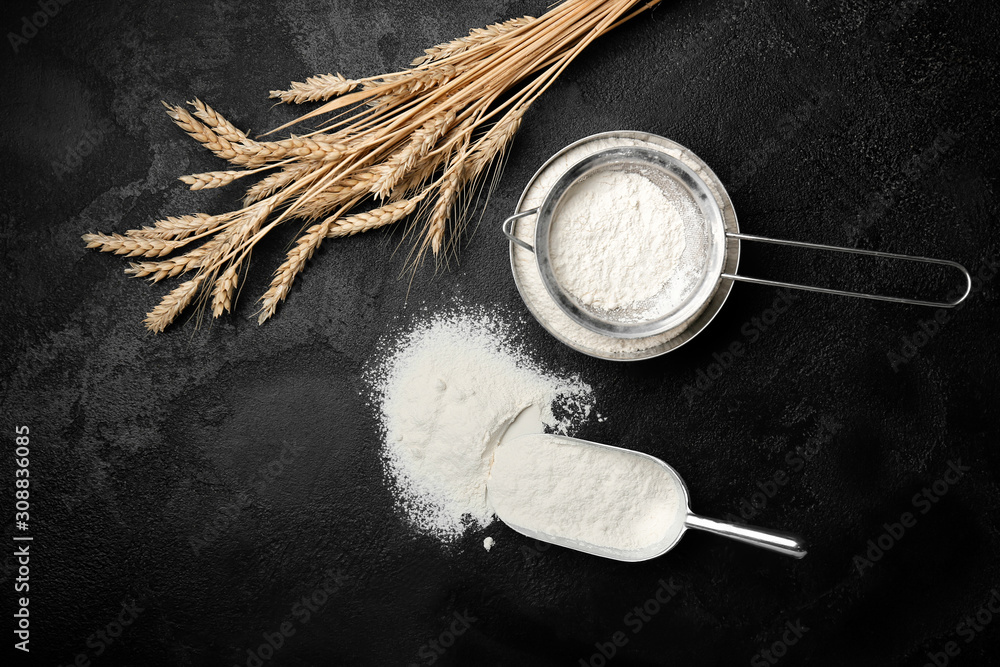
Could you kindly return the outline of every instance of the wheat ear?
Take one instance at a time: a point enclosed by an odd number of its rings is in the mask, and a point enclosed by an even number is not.
[[[217,136],[233,143],[240,143],[248,140],[247,134],[237,128],[207,104],[197,98],[187,103],[196,109],[194,114],[216,133]]]
[[[372,193],[384,200],[390,197],[404,176],[413,171],[419,161],[424,158],[441,138],[455,123],[456,115],[453,110],[438,115],[415,131],[410,141],[378,168],[379,177],[372,185]]]
[[[243,209],[219,216],[197,215],[166,219],[127,234],[93,234],[83,237],[89,247],[148,260],[131,262],[126,273],[156,281],[194,271],[194,276],[166,296],[145,320],[150,330],[161,331],[200,294],[211,299],[213,316],[231,310],[241,275],[256,244],[278,225],[296,218],[310,221],[262,297],[257,321],[266,321],[289,293],[291,285],[325,238],[349,235],[391,224],[413,213],[421,218],[411,228],[418,236],[413,269],[429,251],[440,261],[448,242],[457,241],[470,203],[488,184],[491,189],[526,110],[595,38],[657,4],[659,0],[564,0],[538,18],[522,17],[470,31],[467,36],[429,48],[411,69],[356,80],[333,73],[290,84],[289,91],[273,91],[271,96],[286,102],[323,101],[319,107],[271,131],[276,132],[324,115],[328,119],[307,134],[274,141],[256,141],[198,98],[181,107],[163,103],[174,122],[199,143],[238,168],[187,175],[181,179],[194,189],[218,187],[252,174],[275,169],[246,191]],[[381,207],[348,216],[356,205],[379,198]],[[190,243],[193,247],[175,258],[164,256]],[[280,206],[280,214],[267,219]]]
[[[198,291],[205,276],[196,276],[190,280],[186,281],[165,296],[155,308],[148,313],[144,321],[148,329],[154,333],[160,333],[189,305]]]
[[[423,249],[426,249],[428,240],[433,253],[436,257],[441,249],[447,223],[451,216],[453,208],[463,185],[464,167],[462,160],[458,157],[446,175],[440,189],[438,197],[433,209],[426,229]]]
[[[231,161],[237,160],[242,153],[233,143],[226,139],[217,135],[214,131],[200,120],[194,117],[188,110],[181,106],[173,106],[165,102],[161,102],[166,107],[168,116],[184,131],[191,137],[214,153],[218,157]]]
[[[248,189],[244,198],[244,205],[249,205],[259,200],[267,197],[286,186],[313,169],[316,166],[308,163],[297,163],[286,166],[280,171],[269,175]]]
[[[357,214],[335,221],[327,232],[327,238],[350,236],[362,232],[368,231],[395,223],[412,213],[423,198],[422,195],[410,199],[393,202],[367,212]]]
[[[524,26],[537,19],[530,16],[510,19],[501,23],[492,24],[483,28],[476,28],[470,31],[469,35],[425,49],[423,55],[416,58],[411,62],[412,66],[417,67],[434,61],[438,61],[467,51],[471,48],[494,41],[498,37]]]
[[[228,219],[233,218],[233,214],[217,215],[210,215],[202,213],[173,217],[168,217],[155,222],[153,226],[145,226],[141,229],[127,231],[126,235],[132,237],[138,237],[168,239],[182,239],[192,235],[197,236],[216,228]]]
[[[229,171],[216,171],[180,176],[179,180],[189,185],[191,190],[195,191],[203,189],[208,189],[220,187],[227,185],[233,181],[253,173],[252,171]]]
[[[361,82],[356,80],[349,80],[338,73],[310,77],[304,82],[291,82],[289,90],[271,90],[269,97],[279,99],[285,103],[301,103],[317,101],[324,101],[332,97],[344,94],[353,90],[359,86]]]
[[[189,239],[169,239],[128,236],[115,233],[111,234],[89,233],[82,236],[89,249],[97,248],[102,252],[112,252],[116,255],[154,257],[159,257],[167,254],[189,242]]]
[[[213,297],[212,310],[213,318],[218,318],[225,312],[230,311],[232,304],[232,299],[238,280],[238,273],[241,262],[238,261],[231,264],[222,275],[217,279],[213,288],[212,299]]]
[[[275,273],[269,288],[261,298],[261,305],[258,315],[258,324],[262,324],[274,314],[279,303],[285,299],[295,278],[303,269],[306,263],[320,246],[331,225],[330,220],[312,226],[296,241],[296,245],[288,254],[286,259]]]

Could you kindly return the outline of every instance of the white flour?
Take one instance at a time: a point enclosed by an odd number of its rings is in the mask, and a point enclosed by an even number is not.
[[[617,359],[634,359],[668,350],[670,341],[680,334],[687,324],[654,336],[639,338],[618,338],[602,335],[589,330],[572,320],[551,297],[544,284],[533,253],[512,243],[513,269],[522,296],[530,311],[559,339],[576,348],[598,357]],[[635,146],[660,150],[682,161],[704,179],[725,215],[732,215],[730,202],[714,184],[718,179],[682,149],[665,147],[663,138],[618,136],[590,140],[573,147],[547,165],[534,179],[524,194],[517,211],[524,211],[539,207],[553,184],[574,164],[599,151],[614,147]],[[516,237],[529,244],[534,243],[535,217],[529,216],[518,220],[515,230]],[[697,257],[701,241],[697,238],[687,237],[685,253],[692,253],[692,260]],[[682,217],[696,214],[694,210],[680,209]]]
[[[506,441],[497,448],[488,483],[489,501],[496,514],[507,523],[533,531],[607,548],[634,550],[650,547],[677,533],[683,524],[686,508],[681,508],[681,494],[672,476],[664,468],[648,458],[607,448],[568,443],[550,435],[521,437]]]
[[[539,432],[543,426],[563,434],[574,420],[581,420],[590,414],[591,389],[577,378],[545,374],[526,355],[503,341],[503,325],[490,317],[460,314],[432,317],[396,343],[388,358],[367,376],[376,389],[384,432],[383,458],[401,508],[419,529],[449,541],[471,526],[486,526],[494,518],[486,502],[486,482],[494,449],[510,423],[518,418],[517,432]],[[534,408],[517,418],[529,406]]]
[[[654,299],[669,290],[670,279],[677,269],[685,248],[684,223],[679,212],[661,188],[639,173],[613,170],[595,172],[572,187],[561,201],[550,231],[550,255],[555,276],[562,287],[586,306],[603,311],[620,311],[614,315],[618,321],[635,321],[659,310],[663,299]],[[666,301],[677,302],[679,295],[671,295]]]

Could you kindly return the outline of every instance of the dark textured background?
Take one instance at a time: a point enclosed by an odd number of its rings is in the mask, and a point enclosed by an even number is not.
[[[210,2],[142,3],[73,1],[15,53],[7,37],[3,45],[2,191],[2,508],[11,508],[13,426],[30,425],[32,438],[31,664],[69,664],[81,653],[94,665],[239,665],[288,619],[297,630],[264,665],[431,664],[430,642],[446,634],[456,612],[476,620],[434,664],[600,665],[595,646],[622,630],[628,640],[611,665],[746,665],[782,637],[787,622],[809,627],[779,664],[921,665],[956,641],[956,664],[987,665],[1000,649],[1000,619],[971,634],[958,626],[1000,587],[996,338],[1000,244],[997,233],[997,8],[994,2],[669,1],[591,46],[530,112],[479,230],[465,245],[460,266],[436,276],[426,266],[407,294],[396,234],[374,234],[325,244],[273,321],[260,328],[249,317],[294,230],[280,230],[258,250],[236,314],[199,329],[191,323],[148,336],[139,321],[167,289],[123,276],[124,260],[83,250],[80,233],[131,229],[167,215],[232,208],[240,189],[189,193],[176,176],[223,167],[170,123],[158,102],[203,98],[242,127],[262,132],[293,116],[294,109],[272,108],[266,92],[329,70],[357,76],[395,70],[427,46],[496,20],[543,11],[545,2]],[[593,386],[605,422],[584,425],[582,436],[650,452],[672,463],[688,481],[696,510],[712,517],[733,514],[804,445],[818,451],[759,511],[753,523],[802,532],[812,549],[802,562],[697,533],[657,561],[628,565],[535,545],[497,523],[448,549],[405,526],[381,477],[377,423],[360,377],[379,340],[456,297],[515,320],[524,315],[497,227],[536,168],[554,151],[590,133],[615,129],[651,130],[691,147],[728,183],[743,229],[752,233],[950,258],[985,276],[967,302],[903,365],[892,361],[934,310],[805,294],[756,337],[750,330],[776,299],[775,289],[738,284],[717,320],[692,343],[661,359],[627,365],[589,359],[558,344],[531,320],[515,333],[552,369],[577,372]],[[854,287],[932,290],[953,276],[791,251],[746,249],[742,267],[749,273]],[[637,632],[623,617],[670,576],[682,590]],[[919,517],[877,562],[860,572],[855,560],[907,510]],[[970,470],[924,515],[911,499],[958,461]],[[302,624],[295,602],[320,587],[329,569],[343,576],[327,603]],[[109,646],[90,638],[133,603],[144,610]],[[1,28],[17,33],[36,2],[7,2]],[[747,350],[719,375],[712,358],[736,340]],[[0,559],[9,639],[13,558]],[[196,550],[191,542],[214,522],[219,535]],[[718,375],[704,391],[691,392],[701,373]],[[490,554],[480,546],[485,535],[497,538]]]

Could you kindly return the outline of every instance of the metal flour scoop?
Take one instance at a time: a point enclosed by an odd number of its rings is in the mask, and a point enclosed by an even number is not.
[[[610,559],[633,562],[656,558],[674,547],[688,528],[695,528],[802,559],[807,552],[801,538],[788,533],[730,523],[696,515],[690,510],[688,490],[678,473],[660,459],[627,449],[561,436],[536,433],[507,440],[497,448],[487,486],[487,499],[499,519],[516,531],[531,538]]]

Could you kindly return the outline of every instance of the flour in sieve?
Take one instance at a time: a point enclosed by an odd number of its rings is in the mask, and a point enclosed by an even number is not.
[[[593,174],[573,186],[560,202],[550,233],[550,255],[555,276],[562,287],[584,305],[605,312],[612,311],[617,321],[638,321],[674,308],[682,295],[677,288],[683,283],[671,280],[678,267],[686,245],[684,223],[678,210],[661,188],[640,173],[618,170],[605,170]]]
[[[576,377],[548,373],[509,343],[508,326],[496,318],[464,311],[430,317],[398,340],[391,340],[387,356],[365,375],[374,387],[384,433],[382,453],[387,475],[400,508],[418,529],[447,541],[457,537],[470,527],[488,525],[494,517],[486,501],[486,482],[494,450],[506,429],[527,407],[536,433],[545,428],[562,434],[591,412],[591,388]]]
[[[575,348],[598,357],[613,359],[633,359],[662,352],[670,348],[671,341],[681,333],[686,325],[655,335],[639,338],[618,338],[593,332],[574,321],[564,312],[548,292],[539,270],[534,253],[516,244],[511,244],[512,266],[520,291],[529,310],[559,339]],[[608,148],[634,146],[661,150],[684,163],[702,177],[725,215],[732,217],[732,206],[716,177],[696,159],[681,148],[666,140],[634,132],[631,136],[603,136],[580,143],[556,157],[539,172],[523,195],[518,212],[539,208],[547,193],[568,168],[587,157]],[[515,228],[515,237],[528,244],[534,243],[535,217],[529,216],[519,220]],[[686,253],[693,252],[692,238],[688,237]]]

